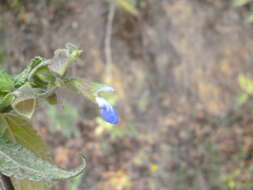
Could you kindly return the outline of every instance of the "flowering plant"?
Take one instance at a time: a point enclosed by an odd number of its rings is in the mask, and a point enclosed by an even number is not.
[[[46,181],[56,180],[69,178],[79,174],[85,169],[85,161],[76,169],[69,171],[60,168],[51,162],[46,145],[40,136],[38,136],[29,121],[33,115],[37,104],[41,99],[45,99],[48,103],[53,105],[57,103],[57,97],[55,91],[58,88],[66,88],[80,93],[96,104],[100,112],[101,117],[107,122],[115,125],[119,123],[118,113],[108,101],[99,94],[103,92],[114,92],[113,88],[107,85],[95,83],[80,79],[66,77],[69,66],[78,59],[82,52],[75,45],[67,44],[65,48],[56,50],[53,58],[49,59],[38,57],[34,58],[24,71],[16,76],[9,75],[6,71],[0,70],[0,173],[6,176],[11,178],[11,184],[15,189],[26,190],[45,190],[50,188]]]

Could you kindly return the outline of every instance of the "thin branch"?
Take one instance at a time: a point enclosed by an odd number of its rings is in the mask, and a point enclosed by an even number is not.
[[[112,62],[112,57],[111,44],[112,28],[115,12],[115,4],[113,3],[110,4],[109,12],[107,20],[106,32],[105,37],[105,54],[106,70],[106,74],[107,76],[111,76],[112,74],[111,68]]]

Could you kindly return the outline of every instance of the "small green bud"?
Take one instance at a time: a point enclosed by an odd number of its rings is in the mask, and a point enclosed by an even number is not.
[[[47,102],[51,105],[56,105],[58,101],[57,100],[57,96],[54,92],[53,94],[46,98]]]
[[[76,50],[72,51],[70,57],[72,58],[70,59],[76,60],[79,56],[80,58],[80,54],[81,55],[83,51],[81,50]]]

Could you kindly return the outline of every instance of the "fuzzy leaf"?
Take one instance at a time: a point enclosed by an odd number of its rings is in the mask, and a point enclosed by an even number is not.
[[[15,88],[18,88],[25,84],[28,80],[32,73],[32,76],[41,66],[45,65],[46,59],[45,59],[41,57],[35,57],[27,67],[27,68],[23,70],[20,74],[15,77]]]
[[[70,171],[66,171],[47,161],[38,156],[34,153],[23,146],[19,144],[10,141],[1,135],[0,140],[0,172],[8,176],[12,176],[18,179],[27,179],[35,181],[39,181],[43,180],[48,181],[54,180],[65,179],[76,176],[82,172],[85,168],[85,164],[83,164],[78,168],[74,170]],[[15,126],[20,126],[20,118],[11,116],[2,116],[2,126],[4,121],[5,125]],[[24,122],[25,125],[28,122]],[[29,143],[34,143],[33,141]],[[22,137],[25,139],[27,138]],[[23,129],[18,129],[21,130]],[[29,134],[24,134],[27,135]]]
[[[27,179],[37,181],[46,180],[48,181],[53,180],[70,178],[79,174],[83,171],[85,165],[83,165],[75,170],[71,171],[66,171],[54,165],[49,162],[42,159],[27,149],[20,145],[16,143],[11,142],[0,136],[0,171],[5,175],[9,176],[13,176],[18,179]]]
[[[31,151],[45,160],[49,160],[48,152],[47,149],[47,145],[45,144],[40,136],[38,136],[36,132],[28,121],[19,116],[8,113],[9,114],[4,114],[0,115],[0,135],[3,135],[13,142],[19,143],[20,144],[24,147]],[[14,183],[15,190],[49,190],[49,185],[47,182],[43,181],[38,182],[34,181],[26,180],[19,180],[15,178],[11,178],[13,185]]]
[[[30,70],[31,69],[27,68],[24,70],[19,74],[15,77],[15,88],[19,88],[20,87],[26,82],[29,75]]]

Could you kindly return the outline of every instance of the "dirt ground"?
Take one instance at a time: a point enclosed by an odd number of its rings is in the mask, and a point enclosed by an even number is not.
[[[52,148],[54,159],[57,164],[66,168],[72,168],[79,165],[81,152],[87,159],[87,168],[78,189],[95,190],[122,190],[126,189],[141,190],[212,190],[235,189],[252,189],[252,171],[253,119],[251,113],[251,101],[240,107],[235,103],[241,91],[237,78],[240,73],[253,79],[252,73],[253,65],[253,25],[245,21],[248,7],[234,7],[230,0],[139,0],[137,7],[139,14],[138,18],[119,7],[112,11],[112,5],[106,1],[96,0],[83,0],[53,1],[47,0],[39,2],[27,1],[13,7],[6,7],[2,10],[0,19],[0,51],[5,52],[0,67],[17,74],[34,56],[52,57],[54,50],[64,46],[68,41],[76,44],[85,51],[79,62],[73,66],[71,74],[88,80],[108,82],[117,89],[118,100],[116,106],[119,111],[121,121],[116,130],[101,127],[99,121],[96,117],[97,113],[94,105],[75,95],[66,93],[68,99],[78,111],[78,120],[74,126],[68,126],[77,131],[79,135],[64,136],[59,129],[53,132],[48,129],[50,123],[44,114],[37,114],[33,122]],[[67,182],[60,182],[55,185],[55,189],[67,189]],[[112,56],[108,58],[108,37]],[[110,13],[115,13],[110,26]],[[108,33],[107,27],[111,27],[112,33]]]

